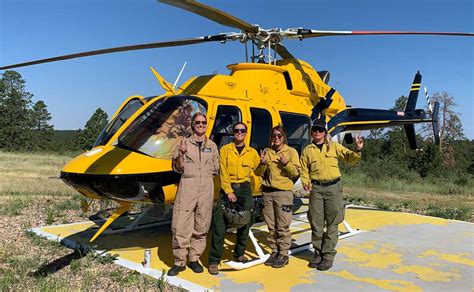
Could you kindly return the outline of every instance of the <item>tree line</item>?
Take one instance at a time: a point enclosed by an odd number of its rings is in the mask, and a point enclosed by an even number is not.
[[[474,140],[466,139],[460,118],[460,113],[455,111],[456,104],[453,96],[446,92],[434,93],[431,99],[440,103],[440,145],[435,145],[432,124],[425,123],[417,127],[417,138],[418,150],[411,150],[403,127],[399,127],[371,130],[364,144],[363,158],[358,165],[351,167],[344,166],[344,171],[359,171],[374,179],[395,178],[406,181],[413,181],[421,179],[431,180],[434,184],[453,183],[459,185],[469,185],[474,175]],[[403,111],[408,98],[401,95],[390,110]],[[429,111],[428,105],[425,111]]]
[[[26,90],[26,82],[18,72],[12,70],[8,70],[1,74],[0,83],[0,150],[13,151],[45,151],[64,152],[85,150],[90,149],[100,132],[108,124],[108,118],[106,113],[102,109],[98,108],[87,122],[83,129],[67,131],[54,130],[54,127],[50,124],[51,116],[47,108],[46,103],[42,100],[33,101],[34,95]]]

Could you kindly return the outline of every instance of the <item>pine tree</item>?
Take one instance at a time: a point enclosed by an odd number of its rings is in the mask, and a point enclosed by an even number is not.
[[[100,108],[98,108],[87,122],[83,130],[79,132],[79,142],[82,149],[90,149],[101,132],[106,126],[108,123],[108,117],[106,113]]]
[[[32,135],[34,139],[34,144],[33,149],[40,150],[44,150],[50,148],[50,144],[54,134],[53,126],[52,126],[47,123],[51,120],[51,116],[47,109],[46,104],[42,100],[38,100],[33,106],[31,113],[31,117]]]
[[[14,150],[27,149],[31,149],[31,141],[32,141],[30,125],[31,121],[30,116],[31,112],[30,108],[33,95],[25,90],[25,81],[18,72],[8,70],[3,73],[0,80],[0,149]]]

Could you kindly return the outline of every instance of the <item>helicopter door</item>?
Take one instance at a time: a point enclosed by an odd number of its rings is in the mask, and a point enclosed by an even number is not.
[[[287,131],[288,145],[295,148],[300,155],[303,148],[310,143],[310,133],[311,121],[309,117],[305,115],[301,114],[297,114],[284,112],[280,112],[280,115],[283,125]]]
[[[270,134],[272,127],[272,119],[271,115],[267,110],[258,108],[250,108],[251,120],[252,121],[251,125],[251,129],[250,146],[259,151],[270,146]]]
[[[211,132],[210,139],[216,143],[219,148],[224,145],[230,143],[233,139],[233,135],[232,126],[236,123],[242,121],[242,114],[240,110],[237,106],[220,105],[217,107],[217,111],[214,126]]]

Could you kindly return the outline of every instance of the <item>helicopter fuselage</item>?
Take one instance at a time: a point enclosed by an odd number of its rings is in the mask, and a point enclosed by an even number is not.
[[[227,66],[231,71],[231,75],[213,75],[194,77],[183,84],[174,95],[168,92],[162,95],[146,99],[139,96],[131,96],[119,108],[96,142],[94,148],[70,161],[62,170],[61,177],[66,183],[87,197],[98,199],[103,198],[138,203],[173,203],[180,175],[172,170],[171,156],[175,146],[181,137],[190,134],[190,117],[196,111],[204,111],[208,118],[207,136],[220,146],[232,141],[231,125],[238,121],[246,122],[249,132],[246,143],[257,149],[269,147],[269,135],[272,127],[282,123],[288,130],[289,144],[299,150],[309,143],[310,116],[313,106],[331,89],[310,65],[300,60],[282,60],[273,65],[261,63],[242,63]],[[325,112],[329,117],[346,107],[343,99],[337,92],[330,107]],[[260,182],[257,177],[252,177],[252,186],[257,194]],[[216,195],[220,188],[219,180],[215,179]]]

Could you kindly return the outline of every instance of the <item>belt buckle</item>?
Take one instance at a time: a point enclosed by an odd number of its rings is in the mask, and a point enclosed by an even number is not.
[[[234,183],[233,186],[237,188],[240,188],[241,183]]]

